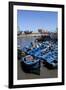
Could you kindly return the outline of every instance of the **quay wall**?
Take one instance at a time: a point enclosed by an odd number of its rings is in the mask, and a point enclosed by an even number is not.
[[[40,37],[41,35],[46,36],[46,34],[22,34],[16,37]]]

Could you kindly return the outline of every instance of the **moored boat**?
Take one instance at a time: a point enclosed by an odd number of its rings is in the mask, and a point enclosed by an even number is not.
[[[35,58],[30,55],[26,55],[28,56],[23,57],[21,61],[22,68],[27,72],[31,72],[30,71],[35,69],[40,68],[40,60]]]
[[[41,61],[47,66],[54,68],[56,68],[58,64],[58,50],[57,43],[55,43],[51,41],[50,42],[46,41],[40,44],[38,44],[38,47],[34,47],[34,48],[31,46],[32,49],[29,48],[31,47],[25,48],[24,47],[24,51],[28,54],[26,55],[30,55],[36,58],[37,59],[39,59]]]
[[[32,31],[24,31],[25,34],[32,34]]]
[[[50,52],[51,53],[49,53],[45,56],[41,58],[45,61],[43,62],[45,65],[46,66],[50,68],[57,68],[58,61],[57,63],[58,57],[54,55]]]

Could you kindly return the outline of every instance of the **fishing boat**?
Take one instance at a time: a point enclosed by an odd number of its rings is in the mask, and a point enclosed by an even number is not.
[[[42,44],[40,46],[38,43],[38,47],[36,47],[31,49],[28,47],[29,48],[25,48],[25,50],[24,50],[27,54],[32,56],[36,58],[37,59],[38,59],[44,63],[45,65],[50,67],[55,68],[57,67],[58,59],[58,49],[57,45],[53,42],[51,42],[45,41],[47,42],[42,42]]]
[[[44,47],[42,46],[40,50],[41,51],[39,51],[35,53],[35,57],[40,59],[40,61],[41,61],[47,66],[50,68],[57,68],[58,64],[58,49],[55,45],[53,48],[50,44],[48,47]],[[43,48],[45,49],[42,49]]]
[[[25,34],[32,34],[32,31],[24,31]]]
[[[44,58],[46,61],[45,65],[50,68],[57,68],[57,63],[56,59],[49,55]]]
[[[52,47],[47,43],[42,43],[42,44],[38,49],[38,51],[34,53],[34,55],[37,59],[38,58],[42,60],[42,56],[46,56],[49,51],[50,51],[50,47]]]
[[[41,44],[38,44],[36,45],[31,42],[29,46],[24,47],[22,50],[26,53],[30,55],[34,54],[38,51]]]
[[[42,44],[38,44],[37,46],[33,48],[31,47],[32,48],[31,50],[29,45],[29,47],[24,47],[24,49],[23,49],[26,53],[35,57],[41,59],[40,57],[42,57],[42,54],[45,54],[49,52],[49,49],[50,47],[48,42],[44,43],[44,41]]]
[[[34,56],[28,55],[24,57],[23,57],[21,61],[21,65],[23,69],[27,72],[31,72],[30,71],[35,69],[40,68],[40,60],[33,57]]]
[[[48,35],[49,36],[45,36],[41,35],[40,37],[36,38],[36,41],[40,42],[47,41],[51,40],[51,37]]]
[[[44,40],[43,36],[36,38],[36,41],[40,42],[44,41]]]
[[[35,48],[27,52],[28,54],[34,56],[35,58],[35,54],[40,51],[40,50],[39,46],[38,48]]]

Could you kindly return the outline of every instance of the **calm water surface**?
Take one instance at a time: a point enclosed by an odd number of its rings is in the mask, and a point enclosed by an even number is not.
[[[17,43],[18,41],[18,45],[22,46],[20,47],[22,48],[26,46],[29,46],[30,44],[30,42],[34,42],[36,38],[34,37],[22,37],[18,38],[18,39]]]

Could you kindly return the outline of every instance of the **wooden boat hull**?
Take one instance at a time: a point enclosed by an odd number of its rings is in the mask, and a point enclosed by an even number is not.
[[[24,71],[27,72],[32,72],[30,71],[35,70],[39,68],[40,68],[40,60],[39,59],[34,62],[29,61],[31,62],[27,62],[26,63],[25,58],[22,58],[21,62],[21,66]]]

